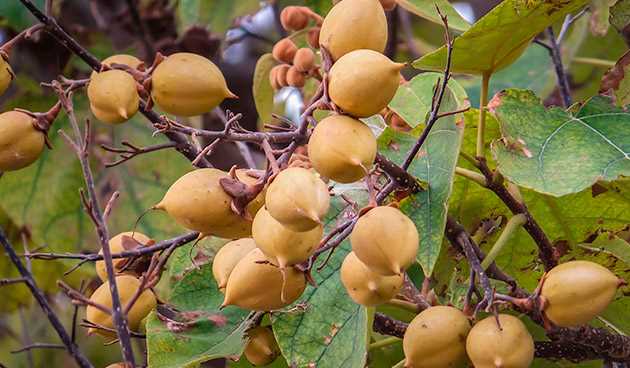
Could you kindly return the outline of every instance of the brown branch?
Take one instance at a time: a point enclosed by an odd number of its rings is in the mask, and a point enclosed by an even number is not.
[[[127,141],[122,141],[121,144],[128,148],[118,148],[109,146],[102,144],[101,146],[104,150],[115,153],[119,153],[121,158],[113,162],[105,163],[105,167],[113,167],[123,163],[139,155],[147,153],[154,152],[159,150],[172,148],[176,146],[176,142],[170,142],[159,144],[154,145],[146,147],[138,147],[134,145]]]
[[[67,348],[63,345],[58,344],[42,343],[35,343],[27,345],[26,345],[18,349],[14,350],[11,351],[12,354],[15,354],[24,352],[28,352],[33,349],[65,349]]]

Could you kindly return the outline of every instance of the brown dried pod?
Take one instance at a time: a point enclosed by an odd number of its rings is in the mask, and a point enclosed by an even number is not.
[[[307,42],[311,47],[315,49],[319,49],[319,39],[321,28],[319,27],[314,27],[310,29],[309,28],[307,35]]]
[[[274,46],[272,50],[272,54],[275,59],[280,62],[287,63],[291,63],[297,51],[297,47],[293,41],[288,38],[284,38],[277,42]]]
[[[287,72],[287,81],[288,85],[293,87],[300,88],[304,87],[306,79],[306,78],[305,74],[301,72],[295,67],[290,67],[288,71]]]
[[[314,67],[315,59],[315,55],[313,51],[309,48],[301,48],[297,50],[297,51],[294,57],[293,62],[294,67],[299,71],[305,73],[312,69]]]
[[[280,15],[280,20],[283,27],[285,29],[288,31],[298,31],[304,29],[308,24],[310,16],[310,11],[307,7],[301,6],[286,6],[282,11]]]

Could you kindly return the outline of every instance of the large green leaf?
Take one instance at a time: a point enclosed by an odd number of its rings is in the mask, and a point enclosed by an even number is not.
[[[470,28],[470,24],[464,20],[451,4],[446,0],[397,0],[398,4],[410,12],[435,23],[442,24],[442,21],[437,11],[436,6],[439,7],[441,13],[448,17],[449,28],[460,31],[464,31]]]
[[[581,191],[599,180],[613,180],[622,175],[630,175],[630,114],[613,106],[607,98],[596,97],[588,101],[575,116],[559,108],[546,109],[538,98],[532,92],[520,90],[506,90],[496,95],[488,106],[495,114],[501,125],[503,138],[492,143],[492,150],[502,174],[517,184],[540,192],[558,196]]]
[[[426,190],[414,195],[402,202],[401,209],[415,222],[421,237],[418,259],[426,275],[430,276],[441,249],[447,211],[447,206],[452,187],[454,172],[458,157],[464,129],[463,117],[451,115],[438,120],[431,131],[417,156],[409,168],[411,174],[428,184]],[[402,164],[407,154],[413,146],[421,129],[417,128],[410,134],[397,132],[388,127],[378,139],[379,151],[397,164]],[[413,96],[420,96],[422,100],[431,100],[435,83],[440,75],[436,73],[424,73],[413,79]],[[396,102],[392,105],[406,105],[406,116],[413,121],[423,121],[426,114],[426,106],[411,98]],[[460,106],[460,102],[450,88],[446,91],[441,108],[442,112],[455,110]],[[416,106],[416,116],[409,113]],[[397,98],[405,98],[405,94],[398,94]]]
[[[368,316],[366,308],[353,302],[347,294],[339,279],[339,268],[350,248],[349,240],[346,240],[338,247],[326,266],[321,272],[313,271],[317,287],[309,286],[297,303],[303,304],[303,308],[298,307],[291,311],[273,314],[272,319],[274,333],[284,356],[290,366],[299,368],[308,367],[329,368],[351,368],[364,367],[367,353]],[[340,197],[334,197],[332,209],[329,211],[327,229],[333,227],[346,204]],[[365,191],[348,190],[344,193],[365,203]]]
[[[479,74],[491,74],[515,61],[527,47],[531,40],[548,26],[563,18],[566,14],[576,11],[588,2],[588,0],[505,0],[488,13],[454,41],[453,57],[451,70],[456,73]],[[443,70],[446,61],[447,51],[444,46],[437,50],[422,57],[413,63],[414,67],[425,70]]]
[[[254,73],[252,90],[255,104],[259,119],[263,123],[268,123],[272,119],[274,91],[271,85],[269,77],[271,70],[277,63],[270,52],[261,56],[257,61]]]
[[[229,1],[201,0],[180,0],[177,7],[178,25],[178,30],[184,30],[191,26],[198,25],[204,25],[209,26],[211,31],[217,33],[222,34],[232,25],[233,21],[236,17],[251,13],[259,9],[259,1],[253,0]]]
[[[2,1],[0,4],[0,25],[10,27],[17,31],[21,31],[33,24],[35,19],[25,7],[18,1]],[[33,3],[41,9],[44,7],[44,0],[34,0]]]

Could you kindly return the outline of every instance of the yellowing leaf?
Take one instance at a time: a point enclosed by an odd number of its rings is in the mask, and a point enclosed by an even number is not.
[[[398,0],[398,4],[410,12],[418,16],[439,24],[443,23],[437,11],[436,6],[440,8],[440,12],[448,17],[449,28],[460,31],[464,31],[470,28],[470,24],[464,20],[450,3],[446,0]]]

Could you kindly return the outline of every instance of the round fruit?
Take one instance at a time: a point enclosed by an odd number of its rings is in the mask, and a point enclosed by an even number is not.
[[[280,354],[280,350],[270,327],[265,327],[259,326],[247,331],[248,341],[245,347],[244,352],[245,356],[250,363],[255,366],[264,366],[273,362]]]
[[[188,229],[200,232],[205,235],[210,234],[220,236],[230,231],[229,227],[242,222],[242,218],[232,211],[231,206],[232,198],[223,189],[220,183],[221,178],[230,178],[228,174],[220,170],[212,168],[205,168],[192,171],[179,178],[169,189],[160,203],[153,208],[166,211],[176,222]]]
[[[235,305],[247,310],[266,311],[279,309],[289,305],[300,297],[306,286],[306,280],[304,274],[291,267],[282,270],[270,263],[262,251],[257,248],[248,253],[235,267],[229,277],[225,292],[223,306]]]
[[[499,322],[501,327],[497,326],[497,321],[494,316],[490,316],[474,325],[468,335],[466,342],[466,351],[475,368],[526,368],[530,366],[534,357],[534,344],[533,339],[522,322],[518,318],[511,315],[503,314],[499,314]]]
[[[135,79],[127,72],[120,70],[108,70],[94,75],[90,80],[87,91],[91,109],[96,118],[103,122],[111,124],[119,124],[126,121],[130,118],[137,112],[139,105],[139,96],[137,90]]]
[[[373,306],[385,303],[394,297],[400,290],[404,280],[402,275],[386,276],[373,272],[362,262],[357,258],[354,252],[350,252],[343,261],[340,272],[341,280],[349,295],[356,303],[366,306]]]
[[[38,159],[43,150],[45,143],[45,137],[44,133],[36,129],[34,125],[35,121],[32,117],[22,112],[14,111],[10,111],[0,114],[0,171],[14,171],[28,166]]]
[[[280,15],[280,20],[281,24],[285,30],[290,31],[298,31],[304,29],[308,25],[309,19],[309,13],[308,8],[300,6],[286,6],[282,11]]]
[[[314,52],[309,48],[301,48],[297,50],[297,51],[294,57],[293,62],[294,67],[300,72],[305,73],[312,69],[314,67],[315,57]]]
[[[312,172],[303,168],[293,167],[281,171],[269,186],[265,198],[266,208],[273,217],[284,225],[295,231],[306,231],[312,229],[321,224],[322,220],[327,213],[330,203],[329,193],[326,184]]]
[[[305,74],[299,71],[298,71],[296,67],[290,67],[287,72],[287,77],[286,75],[287,83],[288,85],[293,87],[300,88],[304,87],[306,79]]]
[[[152,96],[157,105],[168,113],[181,116],[193,116],[205,113],[217,106],[226,98],[238,98],[228,88],[224,77],[220,70],[214,63],[202,56],[190,53],[177,53],[168,57],[155,68],[152,77]]]
[[[323,233],[323,226],[319,225],[312,229],[302,232],[297,232],[290,229],[283,225],[271,216],[265,208],[261,208],[254,219],[252,229],[252,235],[256,244],[262,251],[273,263],[281,268],[285,268],[305,261],[312,255],[320,241]]]
[[[110,67],[114,64],[121,64],[126,65],[134,69],[138,69],[143,63],[141,60],[134,56],[125,54],[116,54],[118,55],[113,55],[103,60],[100,64],[106,65]],[[94,77],[97,73],[96,71],[93,71],[90,77]]]
[[[320,44],[331,53],[333,60],[337,60],[349,52],[360,49],[368,49],[381,53],[385,50],[388,34],[387,22],[383,8],[378,0],[345,0],[336,4],[330,11],[324,19],[319,37]]]
[[[329,78],[329,94],[333,102],[347,113],[356,117],[368,117],[376,114],[386,107],[394,96],[399,86],[400,78],[400,71],[404,66],[404,64],[392,62],[389,58],[377,52],[370,50],[357,50],[349,53],[340,58],[331,68]]]
[[[414,223],[398,209],[387,206],[379,206],[371,210],[359,218],[350,236],[352,248],[357,257],[372,270],[383,275],[395,275],[400,274],[415,261],[419,243],[419,235]]]
[[[331,115],[320,121],[313,131],[308,144],[308,154],[314,169],[323,176],[342,183],[349,183],[357,181],[366,176],[373,163],[376,156],[377,148],[376,138],[369,127],[360,121],[345,115]]]
[[[466,338],[471,328],[467,317],[458,309],[448,306],[435,306],[427,309],[416,316],[409,325],[404,335],[403,344],[406,362],[405,367],[412,368],[428,368],[459,367],[463,366],[466,360]]]
[[[613,299],[620,284],[619,279],[608,269],[598,264],[587,261],[572,261],[556,266],[546,274],[541,294],[545,299],[545,315],[558,326],[570,327],[588,323],[605,309]]]
[[[14,76],[13,72],[8,61],[4,59],[4,58],[0,53],[0,96],[4,94],[13,80]]]
[[[145,246],[152,242],[152,239],[141,233],[137,232],[123,232],[109,239],[109,245],[111,254],[120,253],[124,251],[133,249],[139,246]],[[99,278],[103,281],[107,281],[108,277],[104,260],[100,260],[95,263],[96,272]],[[128,260],[124,258],[112,259],[114,269],[118,271],[117,273],[127,273],[134,274],[127,271],[119,271],[119,268]],[[102,255],[102,250],[97,254]]]
[[[216,254],[213,259],[212,268],[213,275],[220,291],[224,292],[229,277],[236,264],[248,254],[252,250],[256,248],[256,244],[252,238],[243,238],[226,243]]]
[[[140,295],[129,311],[127,317],[129,328],[134,331],[138,331],[142,320],[156,307],[156,298],[151,290],[144,290]],[[124,310],[136,293],[141,285],[139,280],[132,276],[128,275],[121,275],[116,277],[116,282],[121,303]],[[109,328],[115,328],[112,316],[88,304],[86,311],[86,319],[91,322]],[[111,309],[112,307],[112,300],[110,290],[109,283],[105,282],[91,295],[90,300]],[[113,332],[107,331],[101,329],[89,328],[88,334],[96,333],[108,337],[116,336]]]
[[[275,59],[279,62],[286,63],[291,63],[297,51],[297,47],[293,41],[288,38],[284,38],[275,44],[272,50],[272,54]]]

